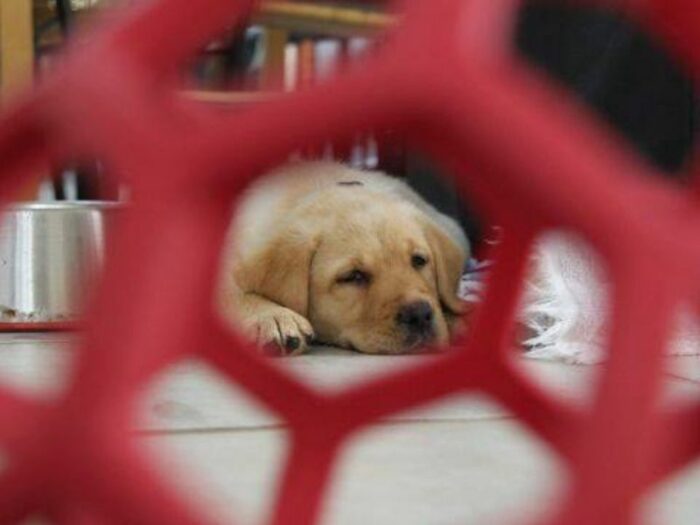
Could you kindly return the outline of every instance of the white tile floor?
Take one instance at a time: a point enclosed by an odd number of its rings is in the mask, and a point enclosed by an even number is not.
[[[524,513],[534,513],[567,489],[566,473],[555,457],[510,415],[484,397],[462,397],[399,415],[368,430],[351,443],[341,460],[324,513],[323,523],[333,525],[366,525],[396,523],[404,525],[502,523],[504,515],[509,523],[521,523]],[[218,522],[260,523],[275,492],[275,478],[284,459],[285,433],[276,420],[203,363],[191,362],[176,366],[154,384],[145,401],[142,425],[144,445],[150,448],[166,473],[190,496],[203,501],[202,507]],[[32,394],[51,395],[62,387],[68,362],[70,341],[66,335],[0,335],[0,381]],[[328,388],[339,388],[357,379],[436,358],[428,356],[376,357],[323,349],[314,354],[284,361],[298,376]],[[644,509],[651,523],[678,525],[700,523],[700,468],[692,466],[648,497]],[[586,402],[600,367],[587,367],[523,360],[523,367],[555,394],[577,402]],[[667,403],[677,403],[700,397],[700,357],[669,358]]]

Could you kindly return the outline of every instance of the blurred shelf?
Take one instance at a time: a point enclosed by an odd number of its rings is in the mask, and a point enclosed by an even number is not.
[[[260,9],[252,14],[251,23],[274,28],[284,29],[294,33],[314,35],[347,37],[375,34],[395,24],[397,20],[396,16],[390,15],[371,7],[342,6],[319,3],[282,1],[267,1],[260,4]],[[73,15],[77,27],[84,26],[96,12],[109,8],[111,2],[103,1],[75,11]],[[58,46],[63,41],[59,27],[53,26],[44,31],[38,43],[38,48],[49,50]],[[34,2],[35,21],[44,24],[56,15],[46,2]]]
[[[295,32],[337,36],[349,36],[376,33],[396,23],[396,17],[373,9],[365,9],[314,4],[306,2],[283,2],[269,1],[263,3],[259,11],[253,15],[253,22],[264,26],[280,28]]]
[[[223,91],[191,90],[186,90],[181,92],[182,96],[188,99],[206,103],[233,106],[243,106],[273,100],[281,96],[282,93],[257,91]]]

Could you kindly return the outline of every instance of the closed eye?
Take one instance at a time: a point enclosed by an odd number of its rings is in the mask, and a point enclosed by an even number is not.
[[[428,264],[428,260],[425,256],[418,254],[414,254],[411,258],[411,264],[414,269],[420,269],[424,267]]]
[[[349,284],[359,286],[365,286],[370,284],[371,280],[371,276],[369,273],[356,269],[341,275],[335,281],[340,284]]]

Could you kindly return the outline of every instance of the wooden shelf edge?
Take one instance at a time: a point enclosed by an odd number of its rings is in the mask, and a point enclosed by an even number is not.
[[[260,10],[253,14],[253,20],[262,25],[282,26],[288,29],[292,29],[296,27],[301,30],[305,27],[320,28],[330,32],[340,30],[344,31],[375,32],[380,31],[395,24],[397,20],[396,16],[370,10],[329,6],[300,2],[289,2],[269,1],[261,4]]]
[[[182,90],[181,95],[190,100],[208,103],[230,105],[243,105],[269,101],[280,97],[282,93],[276,92],[252,91],[218,91],[196,90]]]

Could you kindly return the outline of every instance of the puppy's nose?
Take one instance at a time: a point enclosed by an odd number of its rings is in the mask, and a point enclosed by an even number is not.
[[[434,314],[431,305],[425,301],[417,301],[401,307],[396,317],[397,324],[411,333],[416,334],[425,334],[432,331]]]

